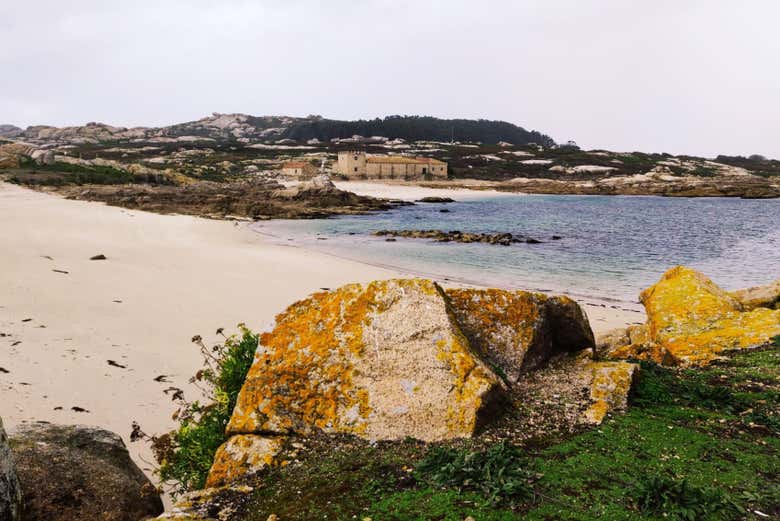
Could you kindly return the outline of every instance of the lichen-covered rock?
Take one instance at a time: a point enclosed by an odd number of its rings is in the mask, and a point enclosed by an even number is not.
[[[228,441],[221,445],[216,454],[207,479],[206,487],[215,487],[233,481],[239,477],[249,475],[275,463],[275,458],[283,448],[286,438],[282,437],[272,437],[250,434],[245,435],[237,435],[230,437]]]
[[[5,521],[19,521],[21,518],[22,498],[21,489],[17,476],[13,458],[4,426],[0,417],[0,520]]]
[[[503,388],[502,382],[476,354],[461,331],[440,287],[428,280],[406,279],[348,285],[333,291],[317,293],[291,306],[277,317],[277,324],[273,331],[262,335],[256,357],[241,391],[227,430],[228,434],[305,434],[318,430],[328,433],[349,433],[369,439],[398,439],[410,437],[431,441],[470,436],[489,415]]]
[[[24,520],[68,521],[85,519],[107,521],[136,521],[161,514],[164,506],[156,489],[137,466],[133,463],[121,438],[114,433],[93,427],[57,425],[41,422],[20,427],[11,433],[10,442],[24,499]]]
[[[752,310],[761,307],[773,309],[780,309],[780,278],[766,285],[742,289],[732,292],[731,295],[740,302],[745,310]]]
[[[666,272],[658,283],[642,292],[640,298],[646,309],[648,318],[646,326],[629,333],[631,344],[614,347],[608,351],[607,356],[618,358],[648,359],[667,365],[702,365],[718,358],[723,351],[753,347],[766,343],[774,336],[780,334],[780,311],[759,307],[746,312],[742,303],[734,296],[724,291],[702,274],[689,268],[678,266]]]
[[[572,352],[594,347],[594,337],[587,318],[577,303],[566,297],[549,297],[543,294],[523,291],[510,291],[498,289],[448,289],[446,293],[463,331],[474,347],[478,350],[514,384],[523,372],[539,367],[552,357],[563,352]]]
[[[585,370],[592,371],[592,379],[590,383],[590,398],[592,402],[583,415],[587,423],[600,424],[608,412],[623,410],[627,407],[629,395],[639,368],[637,364],[615,361],[591,361],[585,365]]]
[[[154,519],[170,521],[229,521],[236,518],[236,512],[250,500],[253,488],[245,485],[224,487],[211,487],[190,492],[179,498],[171,510]]]

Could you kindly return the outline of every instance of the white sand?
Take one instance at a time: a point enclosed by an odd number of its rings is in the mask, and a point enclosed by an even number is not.
[[[261,235],[233,223],[182,216],[166,216],[77,201],[71,201],[0,183],[0,334],[0,365],[10,373],[0,372],[0,415],[8,427],[34,420],[97,425],[119,433],[126,440],[135,419],[147,433],[161,433],[172,427],[173,403],[161,392],[170,385],[183,388],[194,398],[186,380],[200,367],[201,358],[190,337],[199,333],[209,343],[217,340],[215,329],[224,326],[229,333],[242,321],[255,330],[265,329],[285,306],[322,287],[336,287],[344,283],[399,276],[396,272],[293,247],[271,244]],[[585,306],[595,330],[600,331],[643,319],[639,314],[606,308]],[[128,444],[132,455],[138,461],[152,461],[146,444]],[[89,261],[95,254],[106,254],[108,261]],[[169,374],[169,382],[157,383],[153,378]],[[113,360],[127,368],[111,367],[106,360]],[[72,412],[74,405],[90,412]]]
[[[503,192],[494,190],[447,188],[445,182],[438,182],[442,188],[425,187],[409,182],[387,180],[382,182],[376,181],[335,181],[334,184],[340,189],[350,191],[356,194],[381,198],[396,199],[411,201],[430,196],[451,198],[457,201],[463,201],[493,197],[518,196],[518,193]],[[475,187],[482,186],[482,182],[475,180],[471,182]],[[435,186],[436,182],[425,183]]]

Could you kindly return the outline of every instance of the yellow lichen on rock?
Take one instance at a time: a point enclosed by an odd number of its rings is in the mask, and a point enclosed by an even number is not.
[[[470,436],[478,423],[478,418],[501,381],[473,352],[448,307],[442,290],[432,281],[417,279],[402,279],[350,285],[332,291],[318,293],[291,306],[277,317],[276,328],[261,336],[256,358],[241,391],[228,427],[228,434],[334,432],[350,433],[370,439],[395,439],[410,436],[425,440],[434,440]]]
[[[593,377],[590,387],[590,396],[592,403],[584,413],[584,417],[587,422],[595,424],[600,424],[608,412],[626,409],[628,396],[634,381],[635,376],[638,370],[638,365],[626,362],[591,362],[587,364],[587,369],[593,371]]]
[[[228,483],[239,477],[251,474],[276,463],[276,457],[281,451],[287,439],[279,437],[268,437],[257,435],[250,434],[233,436],[220,446],[215,455],[206,483],[206,487],[214,487]]]
[[[666,272],[658,283],[642,292],[640,298],[646,309],[648,318],[646,326],[627,331],[631,343],[623,346],[609,346],[604,355],[615,358],[647,359],[668,365],[702,365],[718,358],[723,351],[748,348],[766,343],[774,336],[780,334],[780,311],[760,307],[747,311],[739,299],[720,288],[704,275],[689,268],[678,266]]]
[[[473,347],[496,367],[501,369],[510,382],[516,382],[523,372],[540,366],[555,354],[593,347],[593,335],[585,315],[574,301],[565,297],[549,297],[540,293],[494,289],[447,289],[446,293],[458,321]]]

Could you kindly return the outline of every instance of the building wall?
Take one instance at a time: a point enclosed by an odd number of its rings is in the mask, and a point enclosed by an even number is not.
[[[338,153],[337,172],[348,177],[361,177],[366,176],[366,154],[363,152],[343,151]]]
[[[371,178],[402,179],[420,179],[427,175],[436,178],[447,178],[447,163],[420,163],[411,161],[407,163],[403,162],[382,162],[374,159],[370,162],[366,162],[366,155],[362,152],[338,152],[337,172],[350,178],[366,177]]]

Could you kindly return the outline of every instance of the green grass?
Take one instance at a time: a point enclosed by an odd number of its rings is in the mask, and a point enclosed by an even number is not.
[[[526,520],[763,519],[750,512],[757,509],[771,516],[780,516],[780,350],[774,348],[737,354],[730,361],[702,369],[672,370],[645,363],[630,410],[594,429],[575,435],[560,443],[515,449],[503,441],[486,450],[484,439],[431,446],[412,441],[371,445],[360,441],[311,448],[299,457],[300,463],[272,469],[258,477],[260,484],[241,520],[264,520],[271,512],[286,520],[370,518],[383,521],[442,520],[461,521],[470,515],[477,520]]]

